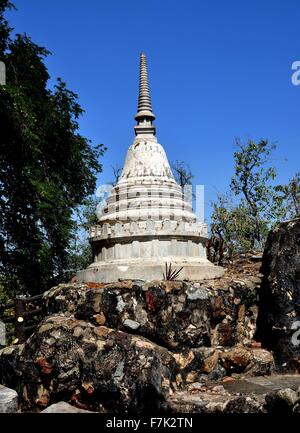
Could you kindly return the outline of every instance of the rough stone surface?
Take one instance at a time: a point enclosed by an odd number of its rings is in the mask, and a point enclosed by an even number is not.
[[[47,314],[55,314],[59,313],[73,315],[77,318],[89,321],[96,325],[101,324],[113,328],[142,335],[159,344],[173,350],[195,348],[202,346],[232,346],[238,343],[251,344],[255,331],[255,326],[258,308],[257,289],[260,280],[257,276],[241,275],[239,280],[227,275],[220,279],[193,283],[183,282],[154,281],[148,283],[140,281],[126,281],[113,284],[72,284],[60,285],[47,292],[44,296],[44,307]]]
[[[17,345],[13,345],[3,348],[0,352],[0,383],[7,384],[11,388],[17,390],[18,388],[22,373],[18,370],[17,366],[19,365],[20,356],[24,347],[24,344]]]
[[[59,402],[69,403],[74,410],[121,413],[157,413],[157,411],[215,413],[300,413],[300,375],[275,375],[275,362],[272,354],[257,340],[256,323],[258,308],[258,292],[261,279],[259,260],[255,259],[245,257],[229,265],[224,276],[220,279],[199,282],[165,281],[121,281],[113,284],[79,283],[62,284],[45,293],[43,299],[43,309],[47,317],[24,345],[10,346],[0,351],[0,382],[18,392],[21,410],[38,412]]]
[[[257,334],[263,345],[267,348],[274,351],[274,355],[277,366],[281,371],[296,371],[300,372],[300,218],[281,224],[269,234],[262,262],[262,271],[264,275],[260,292],[260,311],[258,323],[258,330]]]
[[[82,409],[78,408],[67,403],[62,401],[51,405],[49,406],[45,409],[40,412],[43,413],[91,413],[93,412]]]
[[[300,400],[300,390],[295,391],[289,388],[285,388],[280,390],[269,393],[266,397],[266,403],[268,411],[272,413],[292,413],[293,409]]]
[[[261,348],[253,339],[257,309],[257,289],[260,279],[257,275],[259,267],[255,265],[255,273],[251,264],[251,269],[246,269],[237,276],[230,269],[222,279],[193,283],[185,282],[155,281],[148,283],[141,281],[125,281],[114,284],[62,284],[45,293],[43,299],[43,308],[48,317],[26,344],[4,349],[0,354],[0,380],[7,385],[13,384],[20,394],[23,408],[31,410],[40,410],[55,402],[63,399],[85,410],[118,412],[147,411],[149,402],[161,410],[166,407],[166,399],[175,392],[184,392],[185,388],[196,383],[207,384],[223,380],[231,376],[250,376],[272,373],[274,364],[272,354]]]
[[[208,392],[204,391],[199,393],[193,393],[191,394],[185,391],[174,394],[175,395],[168,400],[170,411],[176,413],[198,413],[205,414],[236,413],[260,413],[264,412],[263,404],[261,402],[257,401],[255,397],[245,396],[233,396],[226,392],[219,391],[217,392]]]
[[[233,371],[238,373],[244,371],[248,367],[251,362],[251,355],[250,351],[243,347],[238,346],[223,352],[221,355],[221,362],[225,369]]]
[[[220,363],[225,370],[229,375],[234,374],[244,373],[251,376],[270,375],[275,371],[275,365],[272,353],[264,349],[244,347],[240,344],[229,349],[220,349],[219,357]]]
[[[253,376],[268,375],[272,374],[275,370],[275,364],[273,354],[267,350],[258,348],[251,349],[251,361],[248,371],[247,369],[247,374]]]
[[[34,408],[45,408],[52,402],[60,401],[63,395],[65,401],[71,402],[81,408],[97,411],[137,412],[151,410],[158,410],[163,404],[166,396],[171,390],[171,384],[174,380],[177,369],[174,357],[165,349],[141,337],[110,329],[104,326],[95,327],[89,323],[69,317],[57,316],[51,316],[43,322],[36,333],[31,336],[24,346],[14,364],[15,373],[18,377],[17,389],[23,409],[30,410]],[[0,380],[8,385],[12,379],[7,373],[5,357],[11,358],[11,354],[2,355],[2,368],[0,372]]]
[[[18,395],[16,391],[12,389],[6,387],[2,385],[0,385],[0,413],[13,413],[17,412],[18,408]]]
[[[268,377],[259,377],[239,379],[229,381],[225,378],[222,382],[206,384],[200,383],[195,383],[189,386],[186,390],[176,391],[167,398],[168,410],[174,413],[237,413],[298,413],[300,401],[300,375],[272,375]]]
[[[254,376],[269,375],[275,372],[275,365],[272,353],[264,349],[244,347],[240,345],[229,349],[223,348],[216,349],[214,348],[203,348],[193,349],[189,352],[193,354],[193,362],[188,363],[183,371],[189,378],[193,374],[196,380],[204,381],[213,380],[217,380],[226,376],[237,376],[241,375],[246,376]],[[188,358],[191,359],[190,353]]]
[[[176,362],[179,368],[179,372],[176,376],[176,384],[178,388],[182,388],[182,386],[196,382],[205,382],[213,380],[217,380],[223,377],[227,374],[226,370],[219,364],[219,360],[218,349],[212,348],[200,347],[192,350],[174,354]]]

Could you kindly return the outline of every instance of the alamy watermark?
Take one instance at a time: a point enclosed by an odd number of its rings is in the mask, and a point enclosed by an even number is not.
[[[6,344],[6,326],[4,322],[0,320],[0,346],[5,346]]]
[[[292,84],[295,86],[299,86],[300,84],[300,61],[294,61],[292,64],[292,65],[291,69],[294,71],[291,77]]]
[[[294,321],[291,327],[292,330],[296,330],[296,332],[294,332],[291,339],[291,344],[292,342],[293,346],[299,346],[300,344],[300,321]]]
[[[6,85],[6,67],[4,62],[2,61],[0,61],[0,85]]]
[[[204,222],[204,185],[196,185],[194,193],[192,185],[185,185],[182,189],[182,194],[171,186],[155,186],[151,189],[146,186],[141,185],[135,186],[104,184],[97,188],[96,195],[98,201],[96,212],[98,219],[107,213],[113,213],[116,220],[133,220],[137,213],[141,212],[150,217],[157,213],[164,219],[173,219],[175,215],[184,219],[187,212],[194,212],[199,222]]]

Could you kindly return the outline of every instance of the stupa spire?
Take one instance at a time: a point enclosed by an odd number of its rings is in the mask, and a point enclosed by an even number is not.
[[[137,120],[137,124],[135,127],[135,131],[136,135],[144,135],[146,134],[155,135],[155,127],[151,122],[156,118],[152,110],[151,98],[150,93],[148,79],[148,75],[146,55],[142,52],[140,55],[140,65],[139,88],[138,107],[138,111],[135,116],[135,120]]]

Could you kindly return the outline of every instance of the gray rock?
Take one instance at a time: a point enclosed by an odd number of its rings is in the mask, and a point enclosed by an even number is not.
[[[252,360],[251,365],[249,369],[247,369],[247,375],[259,376],[272,374],[275,370],[275,366],[274,359],[272,353],[264,349],[256,348],[251,350],[252,358]]]
[[[136,321],[129,319],[127,319],[123,322],[124,326],[125,326],[129,328],[134,330],[139,328],[141,324]]]
[[[269,412],[274,413],[280,412],[281,413],[290,413],[295,405],[299,401],[299,397],[297,392],[289,388],[285,388],[278,391],[272,392],[267,394],[266,399],[267,408]]]
[[[126,305],[126,304],[123,300],[121,296],[117,296],[117,300],[118,300],[116,309],[120,314],[123,311]]]
[[[62,401],[51,405],[42,411],[40,412],[43,413],[93,413],[93,412],[86,410],[81,409],[73,406],[67,403]]]
[[[296,391],[288,388],[287,389],[283,389],[278,391],[277,396],[279,398],[285,401],[286,401],[289,406],[293,406],[299,399]]]
[[[266,412],[279,414],[300,413],[300,375],[272,375],[267,377],[249,377],[246,379],[240,379],[225,381],[217,384],[212,382],[204,383],[195,382],[186,387],[184,390],[177,390],[167,398],[169,410],[174,413],[214,413],[218,414],[223,413],[264,413]]]
[[[13,413],[17,412],[18,408],[18,395],[16,391],[6,387],[2,385],[0,385],[0,413]]]
[[[208,299],[208,291],[204,288],[191,287],[187,289],[187,296],[189,300],[196,300],[201,299],[199,300],[204,300]]]
[[[293,220],[283,222],[269,233],[262,261],[262,271],[264,275],[260,291],[260,306],[257,324],[257,337],[264,347],[273,351],[276,365],[279,371],[295,373],[300,371],[300,353],[299,334],[300,312],[299,307],[300,285],[300,258],[299,249],[300,227],[300,217]]]
[[[175,392],[168,398],[168,410],[172,413],[193,413],[210,414],[233,413],[261,413],[265,412],[262,401],[257,400],[254,396],[236,396],[229,393],[221,386],[208,390],[199,389],[195,388],[192,392],[183,391]]]
[[[224,408],[224,413],[243,413],[241,414],[250,413],[263,413],[264,409],[260,401],[258,401],[254,398],[249,396],[240,396],[235,398],[234,398],[227,403],[225,409]]]

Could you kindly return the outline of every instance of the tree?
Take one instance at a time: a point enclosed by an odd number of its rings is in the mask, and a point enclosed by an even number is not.
[[[300,172],[297,172],[293,178],[289,182],[287,185],[279,185],[275,187],[275,191],[276,191],[278,195],[277,199],[281,202],[285,211],[284,215],[284,219],[292,219],[296,217],[300,217]]]
[[[274,167],[268,166],[271,152],[275,149],[275,145],[270,145],[267,140],[262,140],[257,143],[249,139],[245,145],[240,140],[236,140],[237,149],[234,154],[235,164],[235,173],[231,181],[231,189],[236,196],[242,195],[247,208],[249,220],[254,229],[251,245],[252,248],[262,248],[269,228],[269,224],[281,216],[281,211],[280,206],[274,206],[274,189],[270,183],[276,178],[276,171]]]
[[[72,239],[70,244],[68,261],[65,273],[66,279],[69,279],[76,274],[77,270],[84,269],[93,262],[92,249],[88,239],[89,237],[89,231],[91,227],[97,224],[98,220],[96,212],[98,202],[96,198],[91,196],[86,199],[84,204],[77,209],[75,218],[76,224],[73,233]]]
[[[192,180],[194,176],[191,171],[189,165],[182,161],[177,161],[172,165],[172,169],[176,182],[183,188],[187,185],[192,185]]]
[[[255,249],[262,250],[268,233],[272,226],[285,218],[292,218],[299,214],[300,202],[300,173],[296,174],[287,185],[273,185],[276,178],[276,169],[270,165],[271,154],[275,147],[269,144],[267,140],[262,140],[256,143],[250,139],[245,145],[240,140],[236,140],[237,149],[234,154],[235,166],[235,172],[231,180],[230,194],[219,195],[213,206],[211,230],[212,234],[222,240],[226,246],[228,256],[231,256],[234,252],[247,251]]]
[[[8,0],[0,0],[0,57],[4,57],[3,56],[7,48],[10,41],[10,33],[12,29],[9,26],[7,21],[4,16],[4,13],[6,10],[15,9],[14,5]]]
[[[211,230],[212,238],[217,238],[222,242],[211,242],[210,244],[214,250],[210,255],[219,258],[218,262],[221,263],[225,253],[230,258],[234,253],[253,249],[253,233],[255,229],[253,220],[249,216],[249,209],[244,199],[237,204],[235,203],[231,192],[223,195],[219,194],[216,201],[212,203],[213,209],[211,220]],[[211,260],[215,262],[217,260]]]
[[[17,35],[13,41],[10,37],[10,30],[0,32],[0,60],[5,61],[7,73],[7,85],[0,87],[0,124],[1,128],[0,143],[1,148],[0,177],[1,196],[0,201],[0,273],[6,287],[15,292],[41,292],[62,279],[68,262],[69,250],[74,230],[73,213],[96,188],[96,175],[102,168],[99,159],[105,150],[102,145],[93,146],[89,140],[78,133],[78,119],[83,112],[77,100],[77,95],[68,89],[63,81],[58,79],[52,91],[47,86],[49,75],[44,62],[49,53],[46,49],[37,45],[26,35]],[[9,4],[6,0],[0,0],[0,29],[8,29],[3,13]]]
[[[111,167],[113,171],[113,176],[114,178],[112,182],[112,186],[116,186],[116,185],[118,182],[122,172],[123,168],[119,166],[111,166]]]

